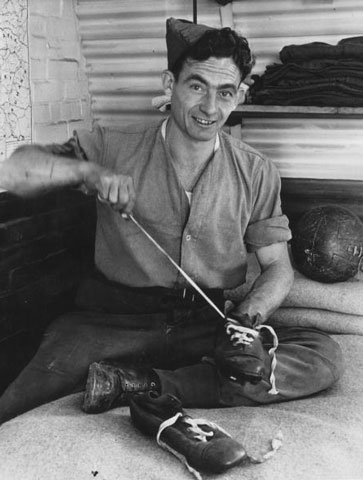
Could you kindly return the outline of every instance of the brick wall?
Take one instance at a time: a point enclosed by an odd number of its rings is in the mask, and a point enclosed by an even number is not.
[[[90,99],[84,58],[81,53],[80,39],[77,19],[75,13],[73,0],[31,0],[29,4],[29,39],[32,110],[32,118],[33,142],[41,143],[62,142],[70,137],[74,129],[81,128],[91,128],[91,118]]]
[[[71,308],[75,290],[82,272],[92,264],[95,217],[94,201],[77,192],[69,191],[61,191],[33,200],[21,200],[8,193],[0,192],[0,393],[30,359],[38,345],[44,328],[54,317]],[[32,110],[32,132],[33,142],[44,143],[64,142],[71,136],[74,129],[91,127],[90,99],[84,59],[81,54],[78,25],[72,0],[30,0],[28,4],[28,24],[30,75]]]
[[[30,359],[38,345],[44,328],[53,318],[72,308],[74,296],[80,278],[93,264],[95,215],[94,200],[78,192],[69,190],[56,192],[40,198],[24,201],[6,192],[0,195],[0,393]]]

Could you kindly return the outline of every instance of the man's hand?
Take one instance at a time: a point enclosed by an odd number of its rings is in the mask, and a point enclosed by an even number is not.
[[[97,193],[98,197],[101,201],[107,202],[113,209],[127,214],[131,213],[134,206],[136,197],[134,188],[133,179],[129,176],[118,174],[108,169],[101,167],[93,163],[89,162],[83,165],[83,181],[80,187],[80,189],[86,193]]]
[[[228,318],[236,320],[242,325],[248,328],[254,328],[258,326],[262,323],[262,319],[259,313],[256,314],[251,317],[248,313],[243,312],[243,304],[236,305],[230,300],[226,300],[224,308],[224,312]],[[239,310],[242,308],[242,311]]]
[[[132,211],[135,201],[135,192],[132,177],[118,174],[95,163],[77,159],[59,154],[62,153],[69,154],[69,150],[59,147],[56,155],[48,148],[37,145],[27,145],[18,148],[7,161],[0,162],[0,186],[8,191],[25,198],[47,193],[57,188],[68,187],[78,188],[85,193],[90,193],[98,195],[100,199],[108,203],[116,210],[128,214]]]

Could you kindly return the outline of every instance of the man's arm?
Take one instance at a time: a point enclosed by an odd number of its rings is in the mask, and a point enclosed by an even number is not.
[[[288,253],[286,242],[280,242],[258,249],[255,253],[261,268],[261,274],[255,281],[251,290],[240,304],[236,305],[234,309],[229,314],[234,317],[243,316],[248,315],[252,322],[264,323],[269,317],[281,304],[289,292],[293,282],[294,276]]]
[[[7,161],[0,162],[0,187],[22,197],[28,197],[43,194],[61,187],[77,187],[88,193],[98,194],[103,199],[110,203],[115,209],[131,213],[135,200],[135,191],[131,177],[117,174],[94,163],[65,156],[55,155],[46,148],[38,145],[29,145],[18,148]]]

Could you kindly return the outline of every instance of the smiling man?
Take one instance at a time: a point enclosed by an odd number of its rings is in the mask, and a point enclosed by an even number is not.
[[[171,110],[171,123],[185,135],[184,141],[204,141],[209,143],[214,141],[218,132],[225,123],[231,112],[237,107],[239,86],[241,82],[241,73],[231,58],[223,58],[211,57],[205,61],[186,60],[182,72],[178,75],[173,74],[170,70],[165,71],[163,75],[164,90],[172,94]],[[202,147],[206,149],[206,145]]]
[[[94,414],[127,403],[133,393],[152,390],[160,394],[174,394],[184,406],[207,407],[270,403],[313,394],[328,387],[338,379],[341,371],[340,347],[326,335],[315,330],[287,328],[275,332],[264,323],[287,295],[293,280],[287,249],[290,232],[286,216],[281,212],[279,175],[273,164],[254,149],[224,132],[222,127],[238,103],[241,83],[251,71],[253,60],[247,40],[229,28],[217,29],[171,18],[167,22],[168,67],[162,78],[165,93],[171,98],[171,111],[167,119],[144,124],[109,127],[95,126],[92,132],[79,130],[65,145],[44,147],[34,145],[19,149],[0,168],[1,186],[22,196],[38,194],[60,186],[77,187],[97,196],[97,224],[94,275],[81,284],[77,299],[78,310],[59,318],[49,326],[37,355],[0,398],[0,421],[4,421],[40,404],[85,388],[83,410]],[[224,321],[134,224],[119,213],[131,213],[219,308],[229,312]],[[225,304],[224,292],[245,283],[248,252],[254,252],[261,267],[261,274],[248,295],[234,304]]]

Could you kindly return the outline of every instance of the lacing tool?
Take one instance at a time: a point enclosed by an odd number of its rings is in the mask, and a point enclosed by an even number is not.
[[[217,313],[225,320],[226,316],[194,281],[174,260],[146,230],[142,226],[135,218],[132,214],[122,214],[123,218],[131,220],[146,236],[157,248],[173,265],[182,275],[207,302],[208,304],[212,306]]]
[[[132,214],[125,214],[121,214],[123,218],[131,220],[155,246],[172,264],[181,274],[219,315],[226,321],[226,330],[227,334],[231,335],[231,339],[232,343],[237,343],[248,344],[252,343],[259,334],[258,330],[266,329],[270,332],[273,338],[273,346],[268,352],[271,359],[271,370],[270,377],[271,389],[267,392],[274,395],[278,394],[276,387],[274,371],[276,366],[276,357],[275,352],[278,346],[278,339],[274,329],[270,326],[262,324],[253,329],[248,328],[241,325],[235,320],[228,318],[194,281],[174,260],[160,245],[143,227],[135,218]]]

